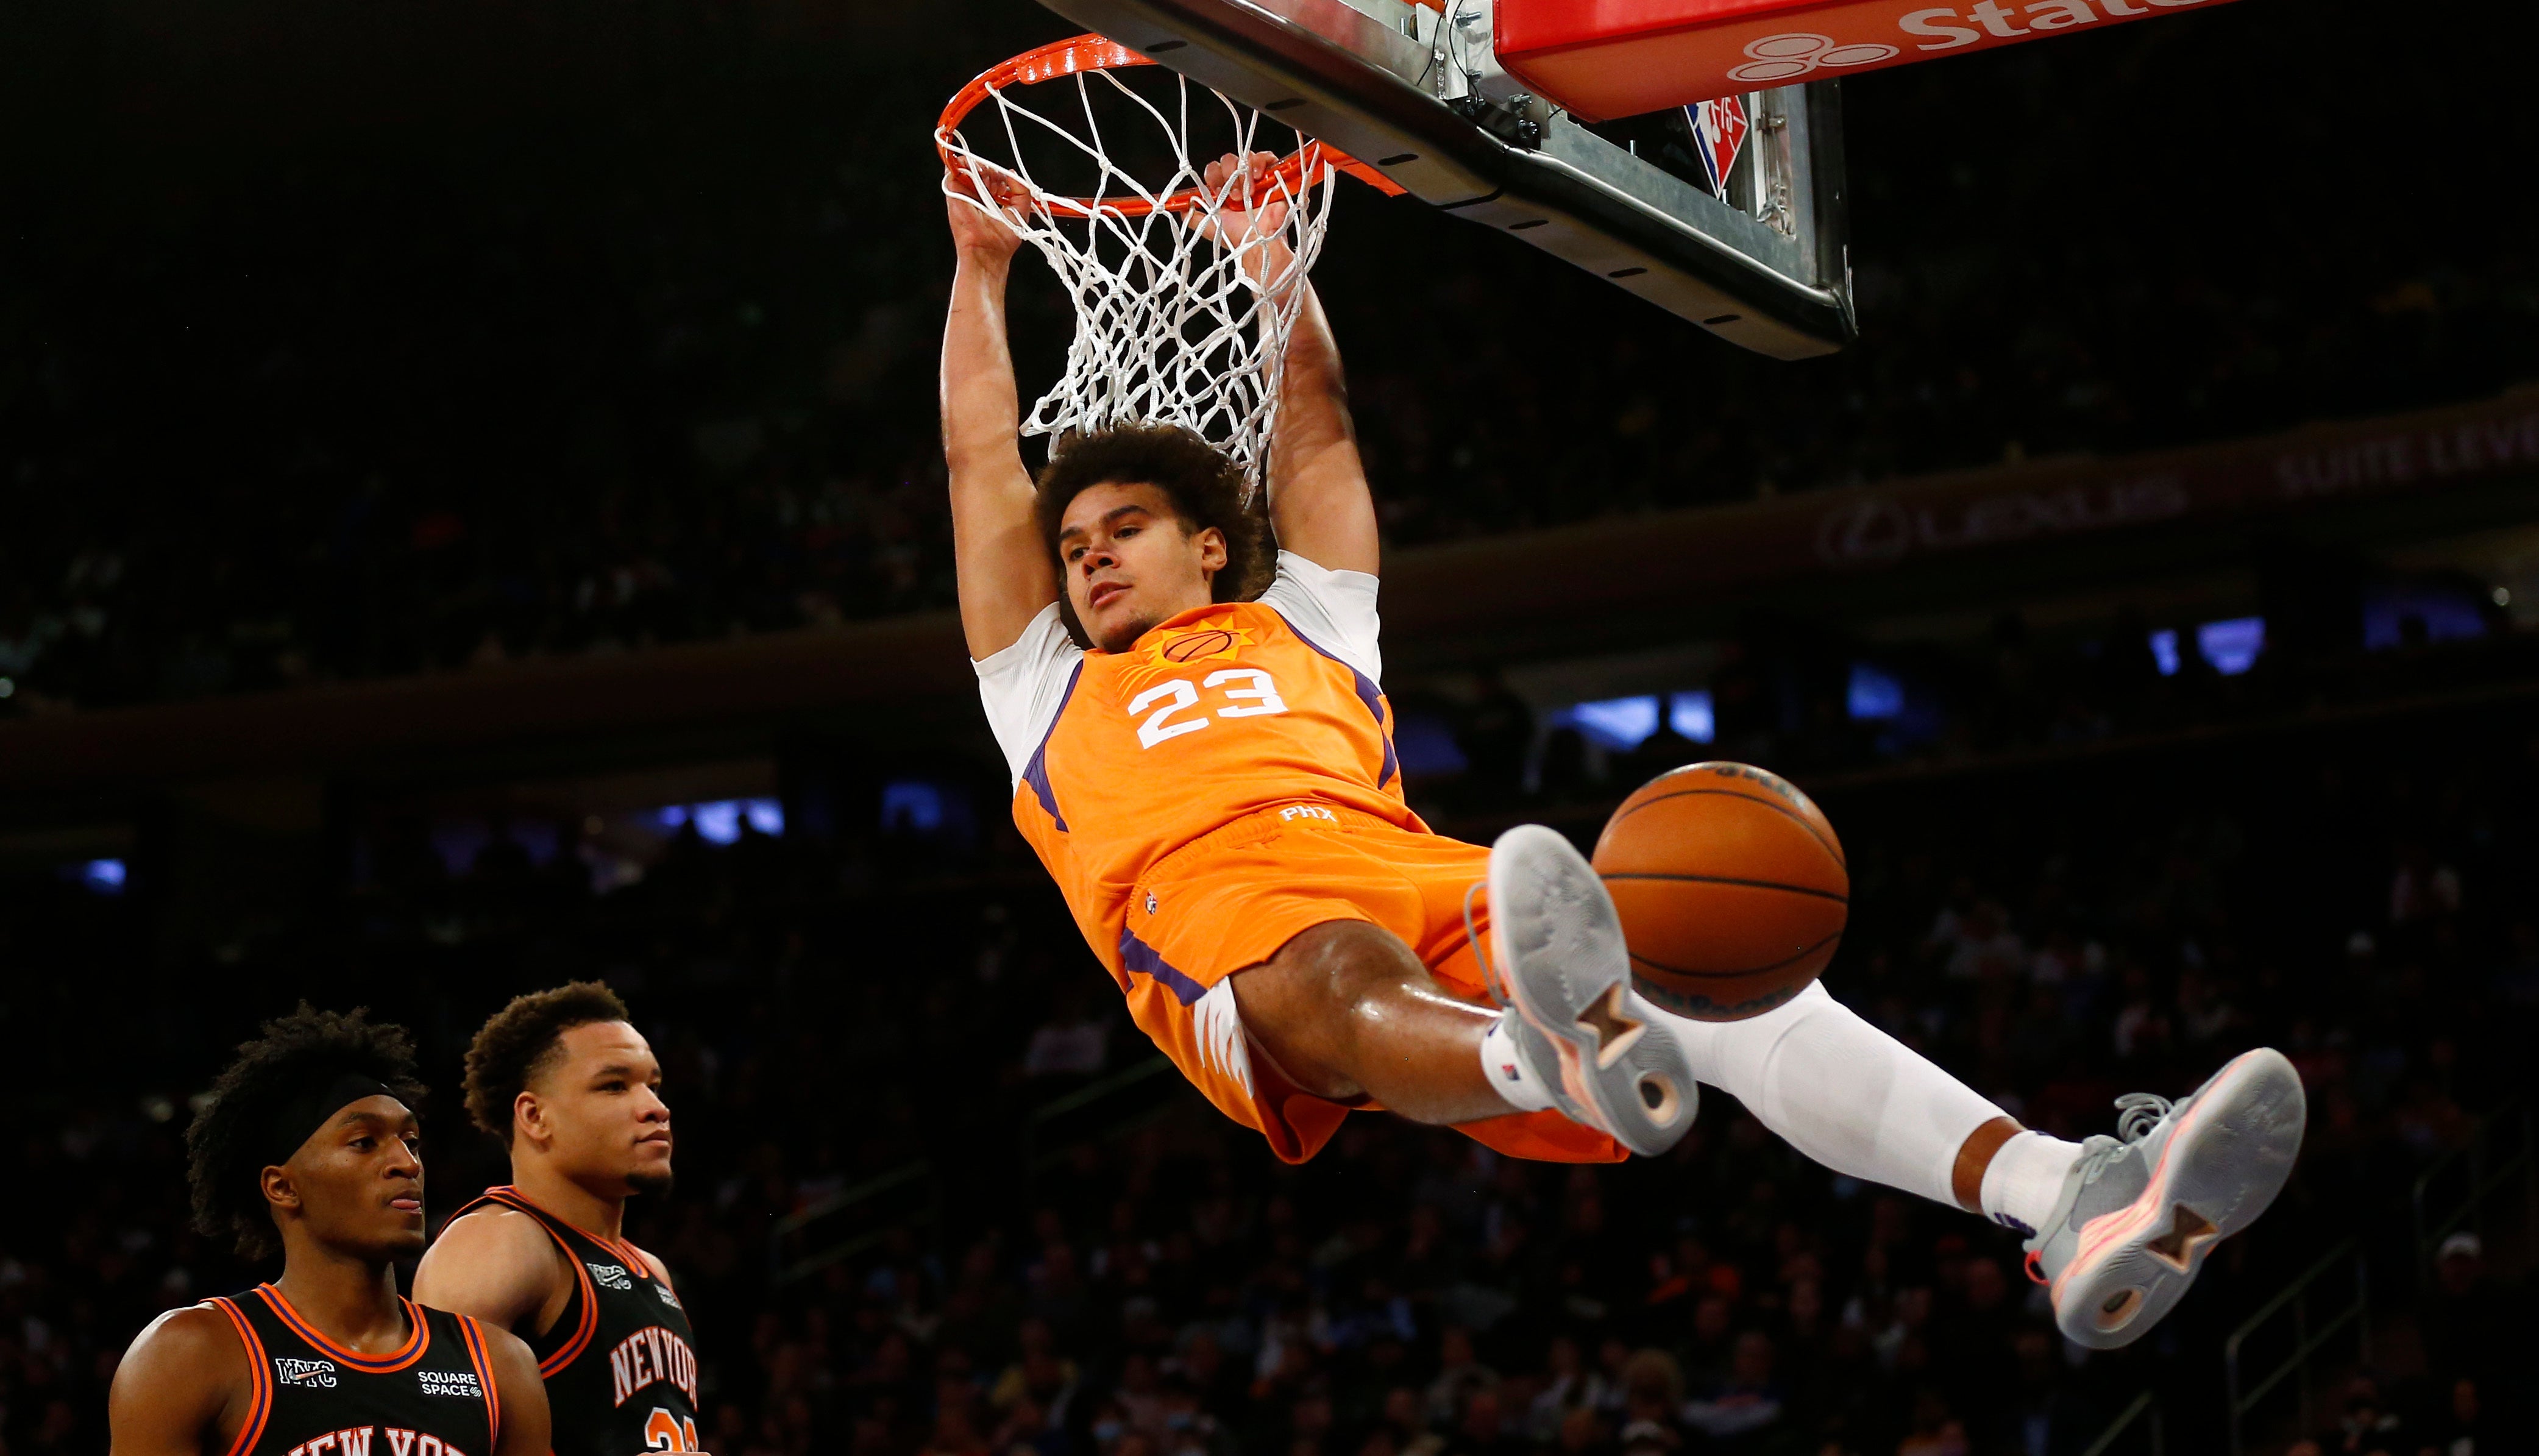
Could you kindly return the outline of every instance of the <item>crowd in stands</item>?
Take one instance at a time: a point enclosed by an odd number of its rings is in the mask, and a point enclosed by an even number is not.
[[[1806,1164],[1723,1095],[1671,1156],[1588,1169],[1501,1160],[1455,1134],[1363,1114],[1311,1164],[1286,1168],[1165,1075],[1109,1087],[1149,1056],[1017,839],[999,825],[962,846],[870,831],[702,840],[690,825],[643,879],[598,895],[566,835],[545,864],[506,828],[457,862],[388,815],[358,832],[370,850],[304,921],[235,944],[189,945],[170,932],[143,859],[120,896],[51,877],[0,879],[0,1019],[21,1061],[1,1097],[19,1196],[0,1204],[0,1447],[15,1456],[103,1450],[103,1393],[124,1345],[158,1310],[267,1276],[185,1228],[179,1130],[227,1045],[298,999],[373,1006],[417,1028],[440,1095],[426,1113],[431,1211],[444,1215],[504,1171],[448,1094],[467,1034],[506,996],[583,974],[624,992],[664,1058],[678,1132],[678,1191],[636,1208],[629,1235],[667,1258],[700,1332],[710,1451],[738,1456],[1687,1456],[1716,1452],[2068,1456],[2145,1389],[2160,1392],[2172,1450],[2221,1449],[2221,1340],[2333,1239],[2361,1230],[2375,1259],[2377,1356],[2303,1426],[2286,1395],[2259,1413],[2258,1436],[2355,1456],[2497,1453],[2524,1429],[2530,1337],[2510,1276],[2528,1253],[2507,1211],[2440,1252],[2423,1295],[2404,1208],[2414,1173],[2470,1138],[2477,1116],[2529,1086],[2526,1049],[2539,1025],[2539,728],[2526,703],[1851,787],[1825,798],[1852,863],[1855,913],[1828,987],[2030,1123],[2068,1137],[2108,1130],[2117,1092],[2183,1093],[2237,1048],[2277,1044],[2300,1066],[2312,1111],[2300,1171],[2269,1219],[2222,1249],[2177,1316],[2131,1352],[2091,1356],[2057,1338],[2009,1233]],[[917,1165],[923,1175],[840,1208],[833,1197]],[[1073,1092],[1090,1099],[1059,1121],[1022,1116]]]
[[[948,605],[952,587],[932,391],[934,323],[949,269],[925,124],[962,78],[1051,32],[1029,5],[975,4],[834,18],[680,2],[643,15],[560,5],[526,18],[453,9],[390,35],[344,14],[295,44],[246,38],[213,64],[121,13],[70,12],[31,25],[0,56],[10,99],[43,123],[0,129],[1,714],[115,704],[722,638]],[[2506,46],[2382,32],[2354,0],[2299,7],[2231,7],[1847,81],[1849,177],[1863,340],[1841,356],[1794,365],[1750,357],[1532,249],[1348,184],[1321,276],[1347,355],[1369,468],[1395,547],[1617,513],[1715,503],[2056,451],[2138,450],[2482,395],[2532,377],[2539,346],[2529,200],[2482,160],[2531,150]],[[1048,379],[1066,335],[1064,305],[1028,265],[1016,287],[1023,377]],[[2439,94],[2442,123],[2361,121],[2368,97]],[[2434,228],[2398,196],[2443,199]]]

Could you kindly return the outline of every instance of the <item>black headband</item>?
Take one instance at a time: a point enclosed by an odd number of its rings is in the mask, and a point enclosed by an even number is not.
[[[335,1114],[348,1105],[377,1095],[397,1096],[388,1086],[377,1078],[361,1073],[347,1071],[309,1083],[280,1102],[265,1124],[263,1166],[277,1166],[287,1162],[313,1134],[332,1120]]]

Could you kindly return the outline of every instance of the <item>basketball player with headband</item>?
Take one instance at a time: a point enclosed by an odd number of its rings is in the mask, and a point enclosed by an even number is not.
[[[203,1234],[234,1239],[243,1257],[283,1256],[281,1277],[246,1293],[163,1314],[138,1337],[116,1370],[108,1403],[111,1452],[123,1456],[547,1456],[550,1432],[547,1400],[528,1347],[508,1332],[398,1296],[394,1261],[420,1255],[426,1240],[415,1108],[423,1095],[403,1029],[304,1006],[240,1048],[187,1134],[194,1213]]]
[[[2077,1144],[2035,1133],[1812,984],[1780,1006],[1740,1021],[1691,1021],[1637,995],[1612,901],[1584,857],[1550,828],[1520,825],[1487,850],[1434,835],[1405,802],[1379,640],[1380,538],[1331,329],[1297,259],[1295,159],[1223,156],[1184,190],[1174,263],[1197,255],[1193,235],[1243,260],[1258,327],[1286,329],[1257,510],[1245,462],[1169,417],[1063,431],[1036,479],[1019,455],[1020,403],[1003,321],[1008,273],[1024,240],[1071,281],[1089,253],[1051,235],[1100,204],[1037,195],[1022,169],[981,164],[961,140],[953,113],[939,133],[956,262],[940,382],[962,624],[989,720],[1013,775],[1013,812],[1142,1028],[1211,1101],[1292,1163],[1313,1156],[1351,1109],[1379,1107],[1523,1156],[1588,1162],[1665,1151],[1690,1127],[1700,1080],[1727,1090],[1793,1145],[1834,1170],[1966,1209],[2025,1236],[2030,1273],[2052,1288],[2059,1326],[2078,1343],[2106,1348],[2136,1340],[2184,1293],[2210,1245],[2258,1214],[2287,1178],[2305,1116],[2299,1080],[2278,1052],[2240,1056],[2187,1099],[2124,1098],[2119,1134]],[[1079,317],[1074,359],[1140,351],[1097,336],[1134,310]]]

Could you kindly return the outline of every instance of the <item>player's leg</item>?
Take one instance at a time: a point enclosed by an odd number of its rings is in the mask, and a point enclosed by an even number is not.
[[[2111,1347],[2138,1337],[2183,1294],[2210,1245],[2252,1220],[2281,1190],[2305,1118],[2299,1080],[2281,1055],[2264,1049],[2242,1055],[2185,1100],[2128,1097],[2121,1140],[2097,1137],[2078,1145],[2024,1129],[1978,1093],[1836,1002],[1818,984],[1772,1011],[1738,1022],[1702,1022],[1670,1016],[1703,1080],[1730,1092],[1800,1151],[1836,1171],[1968,1209],[2028,1236],[2036,1274],[2053,1288],[2059,1326],[2079,1343]]]
[[[1486,852],[1488,930],[1507,1011],[1478,1005],[1440,986],[1419,953],[1392,930],[1358,919],[1336,919],[1299,931],[1270,957],[1232,976],[1234,1000],[1249,1037],[1296,1087],[1336,1102],[1366,1096],[1418,1121],[1452,1124],[1552,1108],[1642,1152],[1662,1151],[1690,1127],[1696,1095],[1691,1067],[1676,1034],[1632,989],[1613,903],[1582,855],[1553,831],[1524,825]],[[1407,928],[1441,919],[1426,902],[1433,873],[1385,866],[1403,904],[1366,886],[1359,894]],[[1485,855],[1477,849],[1422,835],[1387,847],[1405,853],[1443,854],[1460,871],[1452,919],[1463,923],[1462,900]]]
[[[1384,866],[1395,896],[1361,895],[1427,941],[1442,921],[1471,933],[1467,900],[1482,870],[1490,890],[1482,908],[1507,1010],[1481,1006],[1438,983],[1421,954],[1391,930],[1364,922],[1334,921],[1300,932],[1270,958],[1234,976],[1234,997],[1251,1039],[1300,1088],[1337,1101],[1364,1095],[1416,1120],[1450,1124],[1550,1109],[1642,1152],[1662,1151],[1690,1127],[1697,1093],[1691,1068],[1674,1031],[1633,991],[1613,903],[1582,855],[1552,830],[1522,825],[1487,851],[1427,835],[1406,836],[1383,847],[1404,862]]]
[[[1499,1017],[1497,1009],[1459,1000],[1443,990],[1402,937],[1379,926],[1351,919],[1327,922],[1298,934],[1268,961],[1235,974],[1233,994],[1245,1027],[1256,1045],[1297,1088],[1338,1103],[1370,1098],[1399,1114],[1426,1124],[1456,1124],[1506,1115],[1516,1110],[1484,1075],[1481,1046]]]
[[[1671,1016],[1702,1081],[1727,1091],[1801,1152],[1835,1171],[1967,1209],[2030,1231],[2051,1205],[2059,1172],[2028,1218],[2019,1219],[2020,1209],[2036,1202],[2033,1184],[2001,1178],[1993,1207],[1983,1202],[1984,1183],[2011,1144],[2027,1140],[2001,1169],[2005,1174],[2027,1165],[2026,1146],[2042,1144],[2065,1166],[2078,1146],[2021,1130],[1999,1107],[1831,998],[1819,983],[1765,1014],[1733,1022],[1700,1021]]]

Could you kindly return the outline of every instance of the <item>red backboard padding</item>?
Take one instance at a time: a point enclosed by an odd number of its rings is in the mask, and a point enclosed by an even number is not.
[[[1737,93],[1832,77],[2220,3],[2224,0],[1498,0],[1494,29],[1500,64],[1543,96],[1586,120],[1607,120]]]

